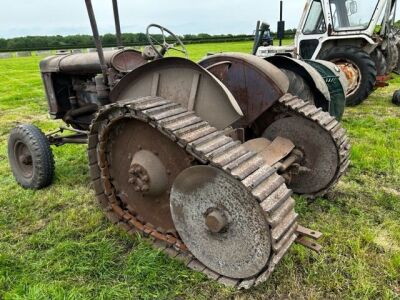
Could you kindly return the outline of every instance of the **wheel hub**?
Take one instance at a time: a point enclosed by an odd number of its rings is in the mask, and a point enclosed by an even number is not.
[[[158,196],[165,192],[168,187],[168,178],[167,171],[164,165],[157,155],[149,151],[145,150],[142,150],[137,152],[132,160],[131,165],[129,171],[129,183],[133,185],[136,192],[141,192],[153,196]]]
[[[32,165],[32,156],[30,155],[22,155],[20,158],[20,160],[23,164],[29,166],[27,165]]]
[[[347,61],[338,61],[334,63],[343,71],[346,76],[348,83],[348,87],[346,93],[347,96],[351,95],[359,88],[361,81],[361,72],[359,68],[354,63]]]
[[[205,219],[205,223],[209,230],[214,233],[219,233],[226,229],[228,222],[224,212],[217,208],[216,209],[212,209],[212,211],[208,213]]]
[[[15,144],[14,149],[14,154],[17,159],[17,163],[18,167],[19,168],[21,173],[25,178],[29,178],[32,177],[33,171],[33,163],[32,156],[29,149],[25,143],[24,145],[24,143],[20,141]]]
[[[110,134],[107,147],[108,151],[107,158],[110,175],[113,179],[116,194],[128,209],[142,220],[163,231],[174,230],[174,225],[171,217],[169,200],[171,187],[177,175],[183,170],[191,166],[192,161],[185,151],[151,126],[141,121],[127,118],[115,123],[110,129]]]

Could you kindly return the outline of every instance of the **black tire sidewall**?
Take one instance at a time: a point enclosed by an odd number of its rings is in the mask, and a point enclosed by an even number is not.
[[[289,81],[289,90],[288,92],[296,96],[297,96],[303,100],[315,105],[315,97],[309,85],[303,77],[295,72],[289,69],[282,68],[281,70],[284,72],[287,77]]]
[[[382,76],[388,75],[387,74],[388,68],[388,64],[386,58],[383,53],[379,48],[378,48],[374,50],[374,51],[371,55],[372,60],[375,62],[377,73],[377,75]]]
[[[400,106],[400,90],[399,90],[395,92],[392,99],[392,103],[398,106]]]
[[[48,141],[44,134],[39,129],[32,125],[19,125],[12,130],[8,140],[8,151],[9,163],[16,181],[24,188],[35,189],[40,189],[50,185],[54,175],[54,161],[52,152]],[[29,151],[32,157],[32,176],[28,179],[20,173],[20,168],[17,161],[19,159],[15,156],[14,147],[19,142],[25,144]]]

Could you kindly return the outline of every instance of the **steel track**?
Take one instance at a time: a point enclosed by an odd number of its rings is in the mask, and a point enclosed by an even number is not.
[[[340,179],[346,172],[350,164],[350,153],[351,147],[350,142],[345,130],[339,122],[332,116],[328,113],[321,110],[323,109],[310,104],[295,96],[286,93],[279,101],[278,108],[283,113],[288,112],[299,115],[304,118],[311,120],[316,123],[325,131],[330,135],[335,144],[337,151],[339,164],[338,164],[335,175],[329,184],[323,189],[313,194],[303,195],[305,198],[314,199],[325,195],[334,188]]]
[[[90,131],[88,151],[91,179],[98,200],[110,220],[132,234],[138,233],[151,238],[153,245],[172,257],[182,260],[188,267],[200,272],[224,285],[246,289],[266,281],[284,255],[296,240],[297,220],[298,216],[294,211],[294,201],[291,197],[292,191],[287,188],[283,177],[279,176],[274,168],[267,165],[259,155],[244,148],[239,142],[232,139],[200,119],[180,105],[168,100],[156,97],[147,97],[139,99],[124,101],[109,105],[102,108],[93,122]],[[155,228],[140,217],[118,196],[109,173],[107,155],[107,148],[110,130],[116,122],[125,118],[133,118],[147,123],[158,130],[180,146],[200,164],[211,165],[226,172],[247,188],[258,202],[265,213],[266,220],[270,227],[272,246],[272,252],[269,262],[257,276],[250,278],[235,279],[222,276],[207,268],[192,255],[178,236],[166,232],[159,228]],[[286,95],[280,99],[280,103],[283,107],[315,121],[331,134],[335,142],[342,151],[340,167],[332,183],[336,183],[347,168],[349,163],[348,154],[348,140],[340,124],[327,114],[297,98],[290,95]],[[318,194],[324,193],[327,189]]]

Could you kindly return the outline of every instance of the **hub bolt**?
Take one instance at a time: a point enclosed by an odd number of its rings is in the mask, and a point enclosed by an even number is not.
[[[225,216],[222,212],[218,210],[214,210],[207,215],[205,219],[205,223],[209,230],[214,233],[219,233],[224,230],[227,225],[227,220]]]

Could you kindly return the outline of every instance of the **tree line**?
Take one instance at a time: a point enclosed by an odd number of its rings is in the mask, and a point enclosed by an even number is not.
[[[49,50],[82,48],[89,48],[94,47],[93,37],[90,35],[70,35],[66,36],[56,35],[54,36],[29,36],[12,38],[8,39],[0,38],[0,51],[18,51]],[[187,34],[180,37],[184,43],[192,43],[210,41],[214,40],[218,41],[243,40],[248,40],[252,39],[252,35],[234,35],[230,34],[212,35],[205,33],[198,34]],[[144,45],[149,44],[145,33],[123,33],[122,36],[123,44],[127,46]],[[101,39],[104,47],[116,47],[116,38],[114,34],[106,34],[101,36]],[[290,38],[294,36],[295,30],[287,30],[287,37]]]

